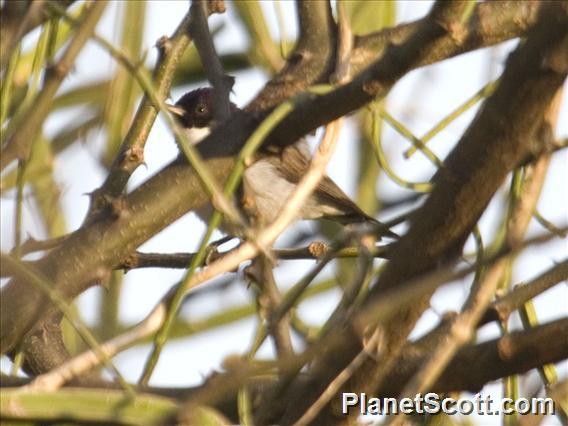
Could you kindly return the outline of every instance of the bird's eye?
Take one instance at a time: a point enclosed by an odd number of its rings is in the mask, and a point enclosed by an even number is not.
[[[203,105],[198,105],[196,108],[197,115],[198,114],[203,115],[205,114],[207,110],[205,106]]]

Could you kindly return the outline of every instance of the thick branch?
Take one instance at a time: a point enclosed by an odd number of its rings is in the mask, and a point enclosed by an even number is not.
[[[408,232],[394,248],[392,258],[370,296],[369,301],[381,297],[382,292],[436,267],[441,261],[455,259],[460,253],[464,242],[495,192],[502,183],[507,174],[533,152],[544,151],[546,141],[539,137],[543,114],[566,77],[568,65],[558,68],[543,65],[555,63],[554,58],[567,56],[566,50],[568,21],[565,13],[557,15],[553,9],[543,8],[541,23],[532,33],[526,43],[510,56],[499,86],[488,100],[455,148],[444,162],[444,166],[434,177],[435,187],[422,208],[418,209],[410,220],[411,224]],[[393,321],[401,326],[399,330],[403,335],[425,306],[428,296],[411,311],[400,317],[408,316],[408,321]]]
[[[558,337],[568,335],[568,319],[561,319],[532,329],[511,333],[506,336],[483,343],[462,348],[429,391],[440,393],[455,391],[466,391],[477,392],[487,383],[510,375],[521,374],[545,364],[556,363],[568,358],[568,345],[564,339]],[[381,388],[373,390],[373,396],[396,397],[400,392],[403,385],[423,363],[423,358],[409,356],[401,361]],[[218,386],[221,396],[214,405],[233,421],[237,422],[237,391],[242,383],[231,380],[232,372],[214,377],[217,381],[231,386]],[[200,392],[206,384],[192,388],[170,388],[140,387],[138,391],[176,398],[183,400]],[[247,382],[251,392],[261,398],[269,394],[269,390],[274,384],[274,379],[258,378]],[[23,386],[31,379],[14,378],[2,375],[1,387]],[[118,388],[118,384],[108,383],[94,383],[86,387]],[[303,376],[302,380],[306,380],[308,376]]]
[[[190,210],[198,208],[206,202],[206,198],[194,173],[183,161],[176,161],[125,198],[124,206],[115,217],[107,217],[81,229],[61,247],[50,253],[41,263],[45,274],[58,284],[62,294],[71,299],[96,281],[97,276],[103,274],[132,252],[143,242]],[[357,81],[327,95],[306,101],[284,121],[286,125],[281,127],[272,135],[274,140],[291,143],[299,137],[336,117],[346,114],[364,105],[370,96],[350,97],[350,91],[346,88],[361,83]],[[39,294],[23,283],[13,281],[2,288],[1,347],[3,353],[11,349],[42,315],[45,307]],[[230,155],[239,150],[243,142],[258,124],[263,116],[253,113],[237,113],[203,142],[199,146],[209,168],[221,183],[235,164]],[[374,67],[376,82],[396,80],[386,60]],[[422,58],[435,54],[428,44],[420,42]],[[558,8],[560,4],[554,3],[554,9]],[[396,53],[402,54],[399,48]],[[397,56],[391,52],[390,56]]]
[[[556,363],[568,358],[568,342],[561,337],[568,335],[568,319],[564,318],[526,331],[515,332],[498,339],[461,349],[432,387],[438,392],[447,392],[455,390],[467,390],[473,392],[477,392],[488,382],[512,375],[525,373],[531,369],[547,364]],[[409,369],[420,366],[422,362],[409,363]],[[385,393],[388,393],[388,381],[386,385]],[[402,381],[398,383],[406,381],[401,377]]]
[[[435,187],[423,206],[412,216],[409,230],[393,248],[391,259],[368,297],[368,304],[381,299],[391,289],[402,286],[414,278],[436,269],[441,262],[448,262],[457,258],[466,239],[495,192],[499,188],[507,174],[534,151],[545,150],[539,132],[545,110],[564,81],[568,70],[567,52],[568,34],[568,21],[564,4],[561,13],[552,8],[543,7],[539,25],[533,30],[526,42],[510,56],[500,85],[488,100],[435,177]],[[291,399],[289,415],[294,416],[310,405],[329,382],[358,352],[358,337],[345,334],[339,338],[347,343],[341,352],[321,360],[319,380],[302,390],[296,388],[284,398]],[[400,309],[385,327],[385,344],[393,353],[400,349],[416,321],[427,306],[432,292],[428,292],[410,305]],[[356,378],[360,385],[369,383],[369,371]],[[384,375],[387,369],[383,355],[378,376]],[[350,389],[358,389],[358,384],[352,384]]]
[[[270,108],[317,83],[327,83],[329,75],[334,69],[334,59],[336,35],[336,27],[328,0],[312,2],[308,1],[296,1],[300,31],[299,38],[294,50],[290,55],[284,68],[272,79],[266,85],[248,108],[252,110],[265,110]]]
[[[440,394],[455,391],[466,391],[477,392],[487,383],[510,375],[521,374],[545,364],[556,363],[568,358],[568,342],[560,337],[568,334],[568,319],[564,318],[532,329],[511,333],[506,336],[480,344],[466,346],[460,350],[442,374],[428,391]],[[428,355],[412,356],[415,352],[409,347],[408,354],[389,374],[381,387],[369,390],[369,396],[394,397],[399,395],[404,385],[416,372],[424,362]],[[210,380],[215,383],[214,389],[223,390],[209,395],[210,401],[199,399],[201,403],[212,403],[226,415],[235,420],[237,392],[245,378],[241,376],[239,381],[237,372],[214,377]],[[247,382],[254,399],[262,401],[274,393],[270,391],[275,387],[273,379],[265,380],[254,379]],[[180,396],[196,397],[210,384],[206,383],[202,386],[180,392]],[[301,375],[294,389],[299,390],[314,383],[309,375]],[[271,398],[268,402],[274,406],[279,405]],[[321,424],[332,424],[330,421]]]
[[[439,39],[429,55],[425,56],[419,66],[423,66],[484,46],[494,45],[511,38],[523,35],[536,21],[538,14],[539,2],[521,2],[514,0],[490,2],[478,3],[461,36],[457,38],[450,35]],[[419,26],[423,20],[419,20],[414,22],[384,29],[377,32],[356,37],[351,66],[356,73],[363,68],[368,65],[391,44],[399,44],[405,41]]]

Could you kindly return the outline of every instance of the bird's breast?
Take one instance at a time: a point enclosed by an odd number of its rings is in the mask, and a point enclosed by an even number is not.
[[[262,217],[262,221],[266,223],[272,223],[276,218],[278,214],[297,185],[284,178],[278,171],[277,168],[270,160],[262,159],[253,164],[245,170],[243,182],[244,196],[252,200],[256,213]],[[323,214],[321,207],[313,197],[309,197],[298,211],[298,217],[302,219],[315,219],[320,218]]]

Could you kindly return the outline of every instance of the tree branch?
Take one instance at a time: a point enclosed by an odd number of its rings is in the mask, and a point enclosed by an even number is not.
[[[215,89],[213,107],[214,117],[220,122],[224,121],[231,115],[231,110],[229,98],[230,92],[234,83],[234,78],[225,74],[220,60],[216,52],[214,44],[208,27],[207,18],[210,12],[209,6],[209,2],[205,0],[193,0],[191,7],[191,21],[189,29],[192,36],[208,79],[211,84]],[[224,12],[224,7],[223,2],[214,2],[218,7],[215,11],[219,13]]]
[[[405,387],[401,393],[402,397],[413,396],[424,391],[432,385],[455,355],[458,350],[470,341],[473,337],[479,321],[495,294],[507,265],[508,258],[504,258],[494,264],[485,272],[479,280],[475,281],[461,313],[450,320],[445,335],[431,352],[427,359],[416,374]],[[542,159],[545,163],[545,167],[538,167],[539,162],[534,167],[533,173],[527,172],[523,186],[508,220],[507,227],[506,244],[516,245],[522,241],[538,200],[548,167],[549,158],[546,154]],[[551,125],[546,121],[542,120],[542,126]],[[397,418],[394,423],[401,423]]]
[[[113,201],[121,195],[132,173],[144,160],[144,149],[145,143],[158,113],[158,105],[154,105],[149,95],[145,93],[126,136],[120,148],[119,152],[103,185],[91,194],[91,203],[86,221],[92,221],[112,205]],[[159,58],[154,71],[153,80],[156,92],[161,99],[166,99],[169,94],[176,67],[191,40],[189,36],[190,11],[184,17],[171,38],[164,36],[155,44],[159,50]]]
[[[54,250],[41,260],[41,266],[47,276],[57,283],[65,297],[72,299],[98,280],[97,276],[116,265],[118,259],[124,258],[134,251],[140,244],[187,212],[204,204],[207,200],[193,171],[182,159],[171,164],[124,199],[126,207],[118,217],[107,217],[79,230],[61,247]],[[38,293],[21,281],[12,281],[2,288],[2,302],[0,330],[2,354],[10,350],[43,314],[46,306]],[[291,143],[299,137],[333,118],[350,112],[364,104],[369,97],[350,98],[350,91],[343,88],[328,95],[310,99],[303,103],[299,113],[293,112],[272,136],[275,141]],[[228,155],[239,150],[243,142],[262,119],[263,114],[252,113],[238,113],[221,126],[205,141],[199,145],[200,152],[208,159],[206,163],[220,183],[224,180],[235,163]],[[380,76],[377,81],[397,79],[388,74],[393,69],[383,60],[385,68],[374,66]],[[428,43],[421,42],[422,58],[434,54]],[[556,3],[550,6],[557,11],[560,4]],[[472,50],[482,45],[471,45]],[[159,198],[154,197],[156,193],[160,194]]]
[[[532,27],[538,18],[539,2],[519,2],[515,0],[478,3],[475,8],[460,37],[456,38],[449,35],[440,38],[430,52],[422,60],[417,66],[423,66],[467,52],[480,46],[494,45],[506,40],[523,35]],[[360,36],[356,38],[351,66],[356,74],[375,60],[377,56],[383,54],[390,44],[399,44],[407,40],[425,20],[422,19],[414,22],[384,29],[374,33]]]
[[[564,318],[531,329],[511,333],[503,337],[479,344],[469,345],[461,349],[432,387],[428,390],[439,394],[456,391],[464,391],[477,392],[487,383],[505,376],[524,373],[541,365],[559,362],[568,358],[568,345],[565,340],[558,337],[568,335],[568,319]],[[423,363],[425,356],[407,356],[391,373],[381,388],[373,389],[373,396],[392,397],[399,395],[403,385]],[[237,405],[237,391],[241,384],[232,380],[234,372],[217,374],[214,379],[225,386],[217,386],[220,396],[214,405],[218,409],[232,421],[238,422]],[[137,387],[137,391],[184,400],[200,393],[208,383],[196,387],[181,388]],[[269,394],[276,381],[266,376],[246,380],[253,398],[262,398]],[[27,384],[31,379],[10,377],[2,375],[0,384],[2,388],[18,387]],[[109,382],[103,383],[85,384],[85,387],[108,389],[119,389],[118,384]],[[308,375],[302,375],[301,380],[307,381]]]
[[[388,290],[404,285],[413,278],[435,269],[443,262],[449,262],[459,256],[465,240],[495,192],[499,188],[509,171],[515,168],[532,152],[546,149],[541,145],[535,146],[534,141],[538,139],[541,122],[533,117],[541,117],[565,79],[568,68],[566,59],[568,22],[564,5],[562,14],[553,8],[542,6],[539,23],[532,31],[527,41],[510,56],[499,87],[487,101],[456,147],[447,158],[442,169],[434,177],[435,187],[424,204],[412,217],[409,230],[392,249],[392,256],[376,285],[370,290],[367,305],[385,297]],[[287,422],[296,417],[346,364],[337,363],[339,358],[346,363],[358,353],[357,338],[343,333],[339,339],[354,345],[346,344],[340,354],[333,352],[333,358],[321,359],[320,376],[308,389],[297,390],[283,397],[290,401]],[[408,334],[428,304],[431,292],[415,299],[413,304],[400,309],[397,315],[384,325],[386,348],[390,348],[391,360],[402,347]],[[350,383],[350,389],[358,389],[365,383],[369,383],[369,371],[355,378],[359,383]],[[383,355],[377,379],[384,376],[390,366]]]
[[[138,251],[127,257],[121,264],[116,266],[116,269],[121,269],[128,270],[142,268],[163,268],[186,269],[195,255],[195,253],[143,253]],[[277,259],[286,260],[298,260],[307,259],[320,260],[330,249],[329,245],[319,241],[310,244],[304,247],[283,249],[275,249],[271,252]],[[343,248],[331,252],[332,258],[356,258],[361,255],[361,251],[359,247],[352,246]],[[388,246],[376,246],[370,253],[373,257],[386,259],[388,256]],[[219,256],[223,256],[228,253],[220,253]]]
[[[491,304],[480,321],[479,326],[493,321],[506,322],[511,313],[521,308],[527,302],[562,281],[568,280],[568,260],[565,260],[546,271],[526,284],[521,284],[509,293],[499,298]]]
[[[559,55],[566,56],[566,37],[568,20],[565,15],[555,13],[554,9],[543,7],[540,23],[529,36],[527,43],[516,50],[510,57],[498,88],[486,102],[469,128],[445,161],[444,166],[434,177],[435,187],[424,204],[410,219],[410,229],[393,249],[392,259],[370,294],[369,302],[379,298],[385,290],[398,286],[412,277],[434,268],[442,261],[454,260],[460,253],[465,240],[493,195],[508,173],[517,166],[532,152],[546,152],[546,141],[539,138],[544,112],[567,76],[568,66],[556,69],[552,66],[543,66]],[[415,321],[392,322],[397,324],[392,334],[406,334],[405,329]],[[417,303],[413,314],[407,311],[408,318],[418,316],[430,297],[425,297],[421,303]]]
[[[334,69],[335,64],[334,60],[336,36],[336,27],[328,0],[313,2],[297,0],[296,2],[300,32],[298,40],[293,52],[289,55],[286,64],[280,72],[271,79],[248,107],[249,110],[267,110],[305,90],[310,86],[317,83],[327,83],[329,75]]]

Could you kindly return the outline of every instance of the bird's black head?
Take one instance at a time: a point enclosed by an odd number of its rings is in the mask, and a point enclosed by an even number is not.
[[[214,95],[214,88],[199,88],[183,95],[175,104],[176,108],[172,110],[184,128],[201,128],[214,127],[214,113],[213,109]],[[231,110],[234,111],[238,108],[231,102]]]

